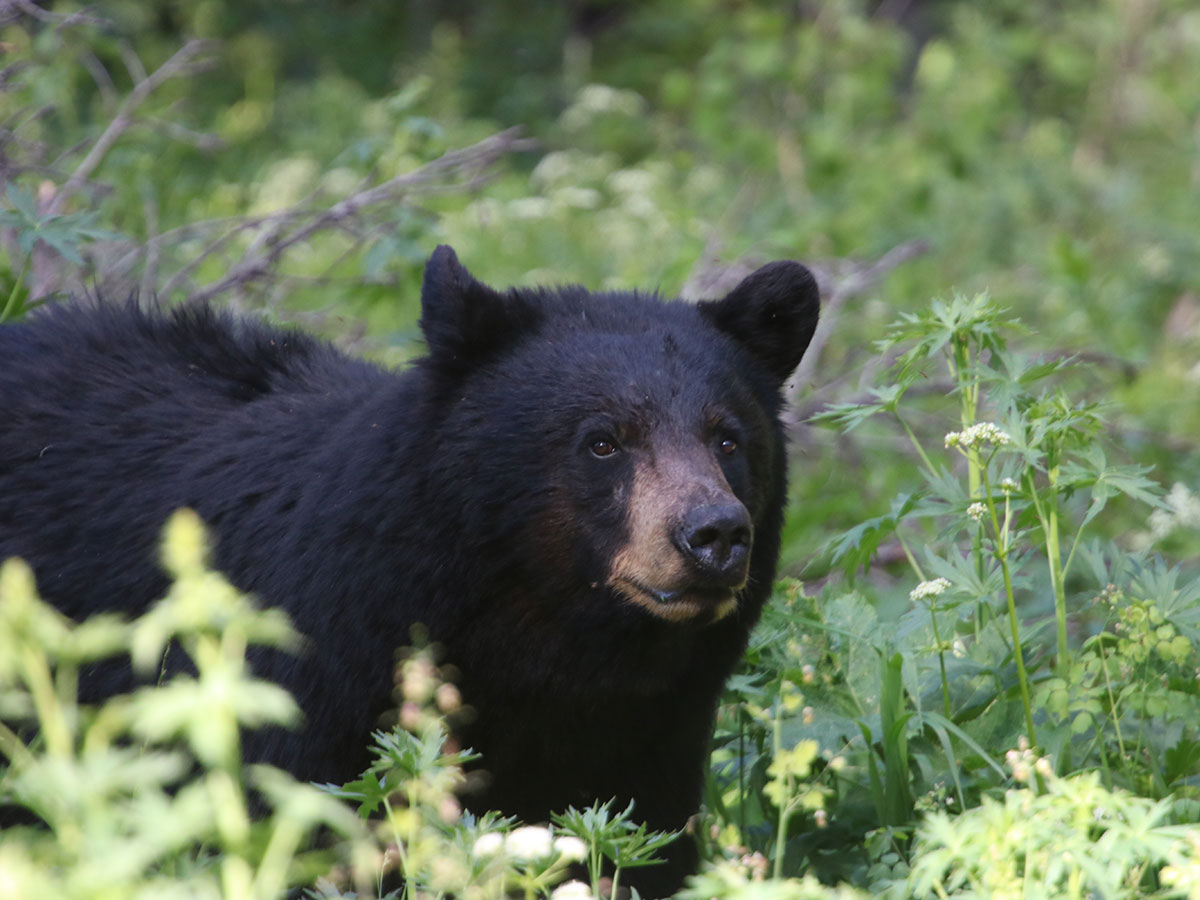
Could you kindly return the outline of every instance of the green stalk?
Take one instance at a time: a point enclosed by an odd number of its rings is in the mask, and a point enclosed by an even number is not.
[[[919,581],[923,581],[927,580],[919,564],[907,545],[898,529],[895,535],[907,560],[914,571]]]
[[[901,416],[897,410],[893,410],[893,414],[906,433],[928,471],[931,476],[936,475],[936,470],[932,462],[922,447],[911,428]]]
[[[1029,740],[1032,746],[1037,746],[1027,674],[1024,663],[1018,616],[1015,605],[1015,597],[1008,560],[1009,549],[1007,529],[1001,529],[985,468],[982,473],[985,491],[984,495],[989,513],[996,541],[996,556],[1001,565],[1005,588],[1007,607],[1013,644],[1013,648]]]
[[[5,322],[12,316],[16,308],[17,298],[24,281],[28,266],[31,254],[26,254],[22,262],[21,268],[3,308],[0,312],[0,322]]]
[[[958,388],[961,398],[961,426],[964,431],[976,422],[979,384],[969,384],[966,380],[970,364],[970,348],[967,335],[956,335],[953,339],[953,359],[949,360],[949,366],[951,378]],[[981,482],[979,457],[976,448],[971,447],[967,452],[968,468],[968,486],[970,499],[977,499]]]
[[[1019,684],[1030,743],[1033,746],[1037,746],[1035,731],[1032,715],[1030,694],[1020,638],[1019,627],[1010,572],[1006,556],[1000,558],[1006,593],[1008,611],[1012,633],[1014,654],[1017,668]]]
[[[1055,464],[1049,468],[1048,473],[1051,494],[1048,506],[1048,518],[1045,531],[1052,589],[1054,596],[1057,637],[1057,667],[1061,674],[1069,663],[1067,636],[1067,620],[1064,576],[1060,552],[1057,483],[1060,468]]]
[[[13,771],[17,771],[33,762],[34,758],[22,740],[16,734],[0,721],[0,754],[8,759]]]
[[[45,656],[33,647],[24,647],[21,652],[23,675],[34,703],[35,712],[48,754],[55,757],[68,758],[72,756],[73,743],[67,717],[53,689],[53,680]]]
[[[1061,675],[1069,661],[1065,585],[1065,571],[1061,558],[1057,485],[1060,472],[1057,462],[1057,455],[1052,449],[1047,455],[1050,494],[1046,503],[1042,502],[1037,491],[1032,470],[1026,473],[1026,483],[1034,504],[1034,508],[1044,535],[1049,572],[1055,607],[1057,656],[1056,668]],[[1074,555],[1074,545],[1067,563]]]
[[[1107,664],[1107,652],[1102,643],[1099,647],[1099,655],[1104,676],[1106,690],[1110,705],[1110,713],[1114,727],[1120,755],[1122,759],[1126,758],[1126,752],[1121,729],[1119,716],[1117,710],[1117,701],[1112,688],[1112,683]]]
[[[945,662],[945,650],[939,634],[935,612],[934,605],[931,601],[929,608],[933,634],[938,651],[938,658],[940,671],[942,695],[943,699],[944,713],[947,719],[951,719],[951,706],[948,688],[948,680]]]
[[[779,810],[779,821],[777,829],[773,871],[773,879],[779,881],[783,874],[783,862],[786,849],[786,829],[788,817],[787,801]],[[772,738],[772,759],[778,759],[782,752],[782,745],[781,724],[782,718],[779,699],[776,701],[773,719]],[[614,890],[611,896],[617,896]]]

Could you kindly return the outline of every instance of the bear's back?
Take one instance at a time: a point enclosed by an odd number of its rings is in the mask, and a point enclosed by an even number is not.
[[[326,393],[363,388],[387,375],[368,363],[346,356],[327,343],[301,333],[274,327],[259,321],[241,319],[203,304],[148,311],[132,301],[120,304],[93,302],[54,305],[32,316],[29,321],[0,328],[0,405],[11,412],[37,402],[48,408],[78,408],[92,401],[102,410],[110,404],[122,412],[156,401],[195,407],[234,407],[274,394]],[[41,384],[37,392],[28,390],[31,379]]]

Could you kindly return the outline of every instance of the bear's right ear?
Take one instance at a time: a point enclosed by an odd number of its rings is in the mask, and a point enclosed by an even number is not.
[[[426,265],[422,289],[420,325],[429,348],[431,359],[444,367],[466,371],[488,358],[521,335],[534,328],[540,315],[514,292],[504,294],[477,281],[459,262],[455,253],[449,246],[441,245],[436,248]]]
[[[749,275],[722,300],[701,302],[698,308],[715,326],[737,340],[782,385],[799,363],[815,332],[819,315],[819,292],[816,280],[807,268],[796,262],[780,261],[765,265]]]

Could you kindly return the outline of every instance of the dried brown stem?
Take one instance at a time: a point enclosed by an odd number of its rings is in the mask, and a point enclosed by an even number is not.
[[[160,85],[172,78],[194,73],[204,66],[206,61],[196,59],[211,49],[211,42],[194,40],[186,44],[156,70],[137,82],[120,106],[116,114],[81,162],[60,189],[56,191],[43,212],[48,215],[62,213],[67,200],[87,182],[111,149],[133,122],[135,112]]]
[[[533,147],[533,142],[522,138],[520,128],[511,128],[491,136],[469,147],[453,150],[413,171],[396,176],[380,184],[360,191],[323,210],[315,211],[291,210],[261,219],[245,227],[263,227],[242,257],[225,276],[195,291],[191,296],[192,300],[203,301],[238,286],[254,281],[269,273],[289,249],[307,240],[323,229],[345,227],[363,209],[386,202],[395,202],[399,197],[453,190],[470,190],[480,183],[482,175],[505,154]],[[175,275],[162,290],[167,294],[183,274],[228,241],[229,235],[223,235],[197,259]],[[464,183],[448,184],[446,179],[460,174],[469,176]],[[308,218],[307,222],[297,225],[297,221]]]
[[[830,266],[814,266],[821,287],[822,299],[821,315],[816,332],[793,378],[793,383],[806,384],[810,382],[824,346],[834,329],[845,301],[866,292],[899,266],[928,252],[929,243],[920,239],[913,239],[897,245],[873,261],[862,263],[840,260]]]

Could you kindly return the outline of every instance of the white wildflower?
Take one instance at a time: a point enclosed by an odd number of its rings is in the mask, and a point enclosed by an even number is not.
[[[532,861],[550,856],[553,852],[552,835],[547,828],[540,826],[523,826],[515,829],[506,836],[504,843],[506,853],[514,859],[524,861]]]
[[[591,889],[586,883],[576,880],[569,880],[557,886],[550,895],[550,900],[590,900],[592,895]]]
[[[553,846],[562,858],[569,861],[582,862],[587,858],[587,846],[581,839],[568,835],[554,838]]]
[[[545,154],[531,172],[530,179],[533,184],[542,186],[551,185],[569,178],[577,162],[568,151],[556,151]]]
[[[1001,489],[1007,494],[1019,491],[1019,484],[1013,479],[1007,477],[1001,480],[1000,485]]]
[[[530,196],[511,200],[507,205],[507,213],[512,219],[531,220],[544,218],[551,213],[551,205],[549,200],[543,197]]]
[[[1193,494],[1185,484],[1176,481],[1164,499],[1167,508],[1153,511],[1148,519],[1154,539],[1162,539],[1177,528],[1200,528],[1200,496]]]
[[[910,593],[910,600],[914,602],[939,596],[941,594],[951,586],[949,581],[943,577],[939,577],[932,580],[920,582]]]
[[[640,115],[645,106],[645,100],[634,91],[624,90],[601,84],[588,84],[579,91],[574,105],[590,112],[614,112],[634,116]]]
[[[551,199],[557,206],[582,209],[594,209],[600,206],[603,198],[597,190],[589,188],[568,185],[556,189],[553,193]]]
[[[473,855],[476,857],[490,857],[495,855],[502,849],[504,842],[504,838],[502,834],[498,832],[492,832],[483,835],[476,839],[472,848]]]
[[[658,185],[658,180],[653,172],[644,168],[625,168],[612,173],[606,180],[607,186],[616,194],[626,197],[644,197],[653,193]]]
[[[985,444],[993,444],[999,446],[1011,443],[1011,436],[993,423],[977,423],[960,432],[951,432],[945,435],[944,443],[947,448],[975,449]]]
[[[981,502],[974,502],[968,506],[966,512],[969,517],[976,521],[980,521],[987,510],[987,508],[985,504]]]

